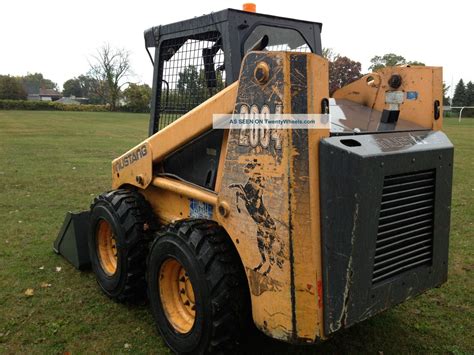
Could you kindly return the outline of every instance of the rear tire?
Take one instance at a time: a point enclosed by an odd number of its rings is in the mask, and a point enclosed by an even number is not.
[[[148,295],[152,311],[157,327],[168,346],[177,353],[211,353],[231,350],[239,343],[239,339],[248,325],[250,308],[248,286],[240,259],[232,242],[222,227],[212,221],[202,220],[184,220],[170,226],[165,232],[159,233],[150,250],[147,273]]]
[[[98,283],[105,294],[118,301],[142,300],[146,294],[146,282],[145,278],[146,260],[152,233],[155,228],[154,219],[151,207],[142,195],[136,192],[123,189],[119,189],[104,193],[95,198],[91,206],[89,242],[88,241],[91,264]]]

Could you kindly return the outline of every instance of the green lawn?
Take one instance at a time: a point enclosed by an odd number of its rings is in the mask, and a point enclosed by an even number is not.
[[[99,291],[92,273],[77,271],[60,257],[53,253],[51,247],[67,210],[82,210],[87,208],[94,195],[108,189],[110,185],[110,161],[147,136],[147,115],[99,113],[0,111],[0,217],[2,232],[0,239],[0,353],[55,353],[112,352],[169,353],[155,329],[146,305],[131,306],[113,303]],[[256,334],[246,349],[246,353],[379,353],[436,352],[460,354],[474,352],[474,307],[473,303],[474,241],[474,119],[464,119],[459,123],[453,118],[446,121],[445,130],[456,146],[450,256],[449,281],[443,286],[338,334],[328,341],[315,346],[293,347]],[[33,295],[29,297],[24,294],[27,289],[33,289]]]

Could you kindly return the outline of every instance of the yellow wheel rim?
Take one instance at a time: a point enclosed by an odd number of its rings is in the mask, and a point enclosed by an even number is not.
[[[162,305],[167,319],[177,332],[184,334],[189,332],[193,327],[195,320],[195,299],[192,284],[186,271],[180,262],[173,258],[169,258],[161,265],[158,284]]]
[[[111,226],[107,221],[101,219],[99,222],[96,237],[97,244],[98,256],[101,266],[103,270],[107,275],[111,276],[116,273],[117,267],[117,255],[116,238]]]

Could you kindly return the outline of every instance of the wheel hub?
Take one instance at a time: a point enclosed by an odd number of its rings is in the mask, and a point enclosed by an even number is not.
[[[117,270],[117,255],[118,255],[116,243],[116,237],[114,233],[110,224],[106,220],[102,219],[99,222],[96,236],[98,256],[101,266],[103,270],[108,276],[112,276]]]
[[[161,300],[164,311],[168,320],[177,332],[184,334],[189,332],[193,327],[195,320],[195,298],[192,284],[186,271],[180,262],[173,258],[168,258],[162,265],[160,269],[160,274],[158,282],[159,286]]]

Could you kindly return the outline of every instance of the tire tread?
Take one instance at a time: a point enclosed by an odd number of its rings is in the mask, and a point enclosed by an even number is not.
[[[121,288],[112,294],[106,293],[112,298],[120,302],[126,302],[144,299],[146,295],[146,261],[149,249],[149,246],[153,233],[157,226],[151,207],[142,194],[135,191],[124,189],[119,189],[106,192],[96,197],[91,205],[91,210],[98,204],[107,204],[114,211],[118,221],[122,226],[125,233],[124,240],[126,244],[121,247],[126,249],[126,260],[127,264],[125,278]],[[144,227],[147,223],[148,228]]]
[[[200,349],[198,353],[219,353],[233,348],[237,345],[242,331],[248,321],[249,299],[248,286],[240,259],[237,252],[225,230],[214,221],[195,219],[188,219],[179,221],[170,225],[162,232],[158,234],[155,243],[159,240],[160,236],[172,234],[182,239],[195,253],[198,262],[202,265],[209,288],[212,307],[211,338],[205,349]]]

